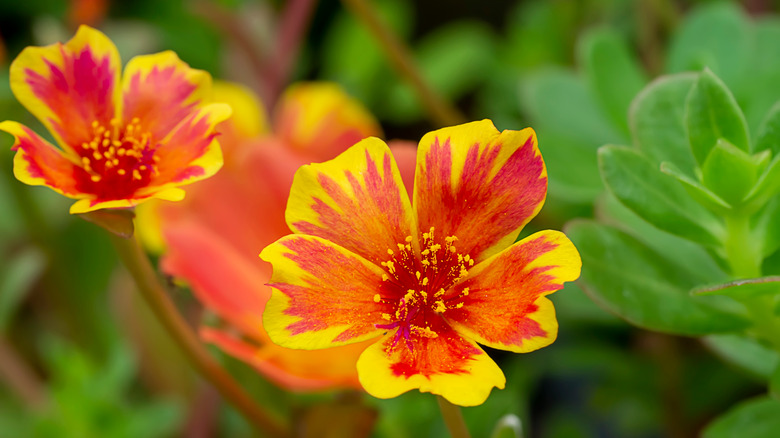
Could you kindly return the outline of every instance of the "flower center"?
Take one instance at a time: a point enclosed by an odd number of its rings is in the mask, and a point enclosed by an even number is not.
[[[151,133],[142,130],[138,118],[134,118],[127,124],[122,127],[122,122],[115,118],[110,121],[110,126],[106,127],[95,120],[92,124],[92,140],[83,142],[76,150],[81,159],[81,167],[84,173],[81,175],[82,185],[91,188],[90,192],[109,198],[122,198],[132,194],[135,190],[148,184],[151,177],[158,172],[157,165],[159,158],[155,152],[157,145],[153,144]]]
[[[440,317],[448,310],[464,307],[463,298],[469,294],[468,288],[464,288],[457,293],[452,293],[451,287],[468,274],[468,268],[474,265],[474,260],[468,255],[459,254],[455,245],[457,236],[448,236],[441,240],[436,237],[435,230],[432,226],[427,233],[422,233],[419,255],[412,245],[413,237],[409,236],[394,249],[388,249],[389,260],[380,264],[386,271],[382,278],[384,282],[382,290],[373,297],[376,303],[385,303],[390,311],[381,315],[388,324],[377,324],[376,328],[391,329],[398,329],[391,347],[392,350],[403,337],[409,349],[413,350],[411,336],[433,338],[439,336],[433,329],[435,320]]]

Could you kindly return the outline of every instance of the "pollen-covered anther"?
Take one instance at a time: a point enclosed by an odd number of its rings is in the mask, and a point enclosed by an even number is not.
[[[117,117],[109,121],[109,126],[103,126],[98,120],[91,123],[92,137],[90,141],[81,143],[81,148],[77,149],[81,159],[82,168],[90,175],[91,181],[97,182],[106,177],[116,176],[121,177],[129,177],[131,181],[141,181],[150,176],[158,173],[157,164],[160,159],[157,155],[150,133],[143,130],[137,117],[125,125]]]

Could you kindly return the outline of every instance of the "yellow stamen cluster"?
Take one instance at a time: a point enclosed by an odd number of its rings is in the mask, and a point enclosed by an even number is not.
[[[84,170],[89,174],[93,182],[97,182],[106,177],[112,172],[120,176],[130,175],[133,180],[141,180],[146,173],[157,173],[157,164],[159,157],[155,154],[149,154],[151,147],[151,134],[142,130],[139,118],[133,118],[122,130],[122,122],[115,118],[110,121],[110,126],[106,127],[95,121],[91,124],[93,135],[92,141],[81,143],[81,164]]]
[[[382,302],[393,305],[394,311],[390,313],[382,313],[381,317],[386,321],[407,324],[410,334],[422,337],[434,338],[438,336],[429,324],[429,318],[435,314],[442,314],[448,310],[461,308],[465,305],[461,298],[469,295],[469,288],[465,287],[455,294],[451,293],[447,296],[449,289],[469,274],[467,269],[474,265],[474,260],[468,255],[459,254],[455,245],[457,236],[448,236],[438,242],[432,226],[427,232],[421,234],[419,255],[414,252],[412,236],[407,236],[404,242],[396,244],[396,248],[386,250],[389,260],[379,263],[386,270],[382,277],[383,281],[391,283],[391,289],[406,291],[402,298],[391,298],[376,294],[373,302]]]

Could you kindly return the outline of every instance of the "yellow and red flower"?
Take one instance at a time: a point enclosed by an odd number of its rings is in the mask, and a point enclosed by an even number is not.
[[[465,406],[482,404],[493,387],[504,388],[506,377],[478,344],[515,352],[530,352],[554,342],[558,329],[553,306],[546,296],[579,276],[581,261],[575,246],[558,231],[541,231],[513,244],[519,232],[540,210],[546,195],[547,173],[532,129],[498,132],[489,120],[437,130],[424,136],[419,145],[412,203],[408,197],[393,156],[384,142],[375,138],[365,139],[332,161],[304,166],[295,174],[285,218],[293,233],[264,248],[261,257],[273,265],[271,284],[275,291],[265,307],[264,326],[273,341],[290,348],[318,349],[374,340],[356,362],[360,382],[369,393],[380,398],[394,397],[413,388],[441,395],[453,403]]]
[[[185,196],[180,186],[212,176],[222,166],[222,157],[214,127],[230,115],[230,106],[210,102],[211,79],[208,73],[191,68],[170,51],[132,58],[128,63],[120,80],[121,67],[119,54],[114,44],[102,33],[87,26],[81,26],[70,41],[42,47],[28,47],[11,63],[10,74],[11,89],[19,101],[46,126],[61,148],[56,147],[22,124],[11,121],[0,122],[0,129],[15,136],[14,174],[20,181],[32,185],[45,185],[66,196],[79,200],[69,208],[71,213],[81,213],[104,208],[132,207],[149,198],[180,200]]]
[[[218,127],[224,134],[220,139],[224,151],[225,166],[218,174],[192,188],[182,203],[149,203],[138,209],[139,219],[147,225],[151,219],[159,219],[160,236],[151,236],[144,232],[149,227],[140,227],[141,235],[166,250],[161,260],[163,270],[187,282],[204,306],[219,316],[223,324],[219,327],[203,326],[200,332],[203,339],[216,345],[229,354],[253,366],[263,375],[288,390],[305,391],[339,388],[360,389],[355,364],[365,345],[356,344],[327,350],[306,351],[284,348],[272,343],[263,327],[262,315],[272,290],[266,285],[271,275],[271,266],[256,259],[259,250],[290,232],[284,220],[285,207],[295,172],[300,166],[314,161],[331,159],[364,137],[381,134],[379,125],[365,108],[333,83],[313,82],[293,84],[283,95],[268,126],[258,101],[248,91],[234,85],[216,82],[215,96],[230,103],[236,115]],[[414,168],[413,148],[405,145],[393,149],[403,155],[400,166],[411,174]]]

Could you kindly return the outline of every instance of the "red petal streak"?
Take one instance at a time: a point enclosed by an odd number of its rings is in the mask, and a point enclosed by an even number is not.
[[[458,251],[479,261],[485,257],[484,251],[492,247],[508,235],[516,232],[533,217],[546,196],[547,178],[541,176],[544,172],[544,165],[541,156],[537,155],[532,136],[512,153],[504,163],[498,161],[501,149],[509,146],[503,144],[500,135],[480,150],[480,144],[466,145],[453,145],[449,138],[435,138],[424,160],[424,167],[419,165],[415,181],[415,189],[418,196],[415,200],[420,229],[425,230],[433,226],[442,235],[453,235],[458,237]],[[468,147],[462,172],[458,181],[452,182],[452,160],[454,147]]]
[[[410,232],[401,196],[406,196],[392,175],[395,164],[388,150],[383,159],[382,166],[383,172],[381,176],[376,165],[366,150],[366,169],[356,175],[350,170],[343,171],[352,190],[346,190],[327,174],[321,172],[317,176],[317,182],[332,201],[315,198],[311,207],[318,216],[318,225],[303,221],[294,222],[291,227],[298,233],[318,236],[337,244],[377,264],[387,259],[387,250],[396,247],[397,243],[403,242]]]
[[[89,46],[85,46],[81,52],[75,53],[60,44],[63,66],[56,65],[49,60],[45,60],[49,70],[47,74],[40,74],[28,68],[24,70],[24,80],[37,98],[53,112],[56,118],[45,121],[69,148],[77,148],[82,142],[92,140],[92,122],[96,121],[107,126],[114,115],[114,104],[113,97],[117,72],[111,68],[111,57],[107,55],[102,57],[94,54]]]
[[[197,100],[188,101],[197,88],[197,84],[188,81],[186,75],[187,69],[182,68],[183,63],[164,67],[154,66],[150,71],[137,71],[127,78],[123,97],[124,101],[124,119],[129,121],[136,116],[141,122],[142,127],[152,133],[155,138],[160,139],[164,137],[178,124],[191,114],[201,102]]]
[[[283,254],[307,274],[301,281],[302,285],[282,283],[269,284],[291,298],[290,305],[284,314],[302,318],[286,327],[292,335],[344,325],[349,327],[335,337],[334,341],[341,342],[376,331],[374,324],[381,320],[380,314],[383,306],[373,301],[374,293],[381,287],[381,277],[375,272],[368,272],[365,263],[354,256],[349,256],[329,245],[307,236],[291,235],[280,242],[291,252]]]
[[[17,124],[11,133],[16,136],[16,141],[11,149],[17,151],[17,158],[15,162],[15,167],[23,166],[21,169],[15,169],[15,173],[26,183],[42,184],[52,188],[64,194],[72,197],[81,193],[76,186],[76,181],[73,174],[80,169],[64,156],[62,152],[28,128]],[[29,177],[35,179],[35,181],[29,181]],[[26,172],[27,177],[23,176]]]
[[[464,339],[455,331],[439,318],[437,322],[431,321],[432,331],[436,333],[436,337],[411,336],[412,350],[401,344],[392,347],[397,340],[392,336],[388,336],[384,341],[385,350],[388,351],[392,371],[395,376],[408,378],[414,375],[419,374],[428,378],[434,374],[445,374],[460,375],[469,373],[469,363],[474,357],[484,353],[478,348]]]
[[[560,246],[556,243],[549,241],[545,235],[530,240],[514,245],[495,257],[474,268],[475,274],[456,285],[449,295],[464,303],[462,307],[448,309],[444,314],[445,318],[455,324],[456,329],[461,326],[474,333],[477,341],[498,349],[503,345],[521,347],[528,339],[553,336],[550,342],[554,339],[555,333],[549,333],[535,320],[527,317],[539,310],[538,299],[563,287],[563,281],[571,281],[557,277],[551,272],[559,266],[528,266],[543,255],[554,251]],[[468,288],[467,294],[463,294],[464,288]]]

